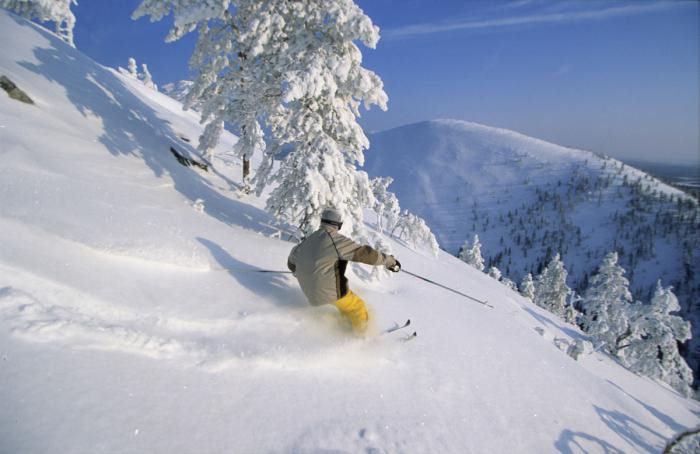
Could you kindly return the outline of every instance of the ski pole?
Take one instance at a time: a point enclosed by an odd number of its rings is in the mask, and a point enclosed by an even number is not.
[[[261,273],[278,274],[291,274],[292,272],[287,270],[283,271],[279,270],[253,269],[252,268],[248,269],[242,268],[233,268],[217,267],[215,268],[210,268],[205,271],[222,271],[245,272]]]
[[[422,280],[442,288],[452,292],[458,294],[471,300],[491,308],[495,308],[486,301],[482,301],[465,294],[458,291],[436,282],[421,276],[413,273],[401,267],[401,271],[402,271],[414,277]]]
[[[288,271],[266,270],[259,270],[255,269],[257,270],[246,270],[244,271],[263,273],[282,274],[291,274],[292,272],[293,271]]]

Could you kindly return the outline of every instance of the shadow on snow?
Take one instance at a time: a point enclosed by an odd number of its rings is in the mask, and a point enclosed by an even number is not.
[[[38,63],[23,61],[19,65],[65,88],[68,99],[83,116],[95,115],[103,122],[103,132],[98,141],[115,157],[131,155],[142,158],[157,178],[171,177],[175,189],[192,202],[202,199],[209,215],[228,225],[235,225],[269,235],[278,232],[271,217],[261,210],[224,196],[214,189],[209,182],[194,171],[177,163],[168,149],[174,144],[191,156],[198,156],[193,147],[180,142],[167,121],[157,116],[156,111],[132,93],[116,75],[109,70],[100,66],[45,30],[37,29],[51,44],[50,48],[36,47],[33,51]],[[239,186],[218,173],[234,189]],[[12,19],[24,26],[29,26],[11,15]]]
[[[271,301],[280,306],[288,308],[300,308],[308,306],[305,299],[298,286],[294,285],[293,280],[288,274],[261,273],[262,269],[236,259],[219,245],[205,238],[197,237],[197,241],[206,247],[217,262],[223,268],[241,285],[260,297]]]

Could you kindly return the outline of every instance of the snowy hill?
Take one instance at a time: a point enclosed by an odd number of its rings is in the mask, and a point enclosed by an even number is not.
[[[367,153],[366,170],[372,175],[391,175],[397,180],[389,189],[397,194],[403,206],[423,217],[436,235],[442,248],[456,255],[463,243],[478,233],[487,265],[495,265],[509,278],[519,283],[528,272],[536,275],[555,253],[560,253],[569,273],[569,285],[581,293],[607,252],[617,250],[636,298],[647,302],[658,278],[666,285],[672,285],[684,308],[683,316],[693,323],[695,330],[691,346],[696,374],[700,363],[700,309],[695,302],[700,300],[700,209],[692,197],[622,162],[586,151],[566,148],[514,132],[456,120],[434,120],[370,135],[371,148]]]
[[[200,159],[182,136],[195,141],[201,131],[196,115],[182,112],[177,102],[91,60],[39,27],[0,11],[0,69],[36,102],[25,105],[0,93],[0,353],[0,452],[390,452],[658,452],[672,435],[699,423],[700,405],[651,380],[634,375],[603,354],[591,351],[576,362],[562,350],[582,335],[445,252],[434,259],[391,242],[405,268],[492,303],[492,310],[403,274],[374,284],[351,275],[352,288],[369,302],[378,328],[410,316],[420,337],[403,344],[395,334],[355,340],[341,324],[333,307],[310,308],[292,276],[255,273],[256,269],[282,270],[292,244],[279,239],[279,230],[255,198],[237,199],[236,165],[217,158],[211,171],[180,165],[169,151],[171,146],[193,159]],[[219,149],[228,150],[236,138],[226,134]]]

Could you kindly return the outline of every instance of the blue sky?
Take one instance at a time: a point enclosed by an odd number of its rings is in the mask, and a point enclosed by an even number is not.
[[[563,145],[595,151],[621,158],[700,165],[700,5],[697,1],[547,1],[535,0],[491,1],[362,0],[357,2],[381,29],[382,38],[376,50],[363,48],[365,66],[380,74],[389,97],[389,111],[366,111],[360,121],[367,131],[377,131],[432,118],[456,118],[514,130]],[[107,66],[125,66],[130,55],[147,64],[157,83],[161,84],[189,77],[187,60],[193,48],[194,36],[169,44],[162,42],[170,22],[151,23],[145,18],[132,22],[130,14],[140,2],[136,0],[81,0],[74,10],[78,21],[75,30],[76,47]]]

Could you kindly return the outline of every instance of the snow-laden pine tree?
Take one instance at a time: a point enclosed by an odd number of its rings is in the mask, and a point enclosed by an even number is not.
[[[206,20],[198,25],[198,38],[194,52],[190,59],[190,66],[195,72],[196,76],[184,100],[184,109],[194,109],[200,111],[202,121],[206,126],[197,146],[210,158],[226,122],[235,130],[239,138],[232,152],[242,160],[242,180],[245,192],[250,192],[250,159],[254,153],[267,151],[264,156],[270,156],[259,169],[261,175],[268,175],[272,168],[272,158],[282,146],[272,141],[268,151],[264,136],[262,123],[281,103],[282,87],[281,74],[275,67],[279,62],[264,53],[270,53],[256,41],[264,38],[260,33],[279,35],[282,30],[272,28],[281,24],[279,20],[261,24],[259,31],[251,30],[251,24],[260,22],[255,15],[264,14],[260,9],[265,5],[253,2],[236,2],[237,9],[234,15],[226,8],[210,10]],[[267,182],[262,178],[261,186]],[[220,11],[220,17],[215,14]]]
[[[501,283],[508,288],[513,291],[516,292],[518,291],[517,284],[513,281],[510,279],[506,277],[502,277],[501,279]]]
[[[399,220],[400,212],[401,212],[398,200],[394,193],[388,191],[388,187],[394,180],[390,177],[377,177],[369,181],[373,192],[375,201],[372,207],[377,217],[377,229],[381,234],[385,229],[390,231],[394,229]]]
[[[533,303],[564,319],[566,302],[571,290],[566,284],[567,272],[561,259],[558,253],[555,256],[536,279],[535,284],[534,298]]]
[[[429,251],[433,256],[437,256],[439,248],[437,241],[434,235],[423,219],[405,210],[400,216],[396,225],[390,234],[404,241],[411,247],[415,249],[419,248]]]
[[[610,252],[604,258],[596,273],[589,279],[589,285],[584,294],[581,305],[583,311],[582,322],[584,331],[603,344],[606,350],[613,354],[617,355],[622,342],[631,335],[629,320],[630,315],[635,309],[631,304],[632,296],[629,290],[629,281],[624,277],[625,271],[618,263],[618,256],[616,252]]]
[[[579,312],[577,310],[575,306],[576,302],[581,300],[576,292],[572,290],[569,298],[564,310],[564,321],[573,325],[576,325]]]
[[[147,87],[153,90],[158,91],[157,85],[153,82],[152,77],[150,73],[146,64],[142,64],[142,71],[144,72],[139,73],[137,64],[136,60],[132,56],[128,60],[128,64],[127,69],[121,68],[123,67],[118,67],[119,72],[132,78],[138,80],[142,83]]]
[[[128,60],[128,74],[133,77],[133,78],[138,79],[138,72],[136,60],[132,57],[131,56]]]
[[[483,271],[484,267],[484,260],[481,254],[481,245],[479,238],[477,234],[475,234],[471,246],[467,239],[461,248],[458,257],[463,261],[471,265],[480,271]]]
[[[144,85],[149,88],[153,90],[158,91],[156,84],[153,82],[152,77],[150,73],[146,64],[144,63],[142,66],[143,73],[139,77]]]
[[[535,288],[533,279],[531,273],[528,273],[523,279],[520,286],[520,293],[523,297],[528,298],[532,301],[534,301],[535,292]]]
[[[643,375],[662,380],[687,397],[692,395],[691,385],[693,381],[692,371],[678,351],[678,343],[687,341],[691,337],[690,330],[690,323],[671,313],[680,311],[680,306],[675,295],[670,287],[664,288],[659,280],[650,304],[635,306],[636,310],[631,321],[633,334],[627,344],[620,346],[620,355],[631,370]]]
[[[216,144],[226,121],[237,127],[242,141],[236,152],[245,155],[259,148],[264,150],[262,163],[257,170],[255,181],[258,194],[269,184],[274,186],[266,206],[279,220],[299,225],[301,231],[308,232],[318,227],[320,213],[326,206],[335,206],[349,222],[361,230],[362,206],[354,198],[358,193],[371,192],[369,188],[358,188],[366,179],[356,174],[355,166],[364,162],[363,151],[370,145],[357,120],[360,105],[386,107],[387,98],[380,77],[361,66],[361,52],[354,42],[359,41],[373,49],[379,38],[378,29],[352,0],[337,0],[298,2],[283,0],[260,1],[254,0],[144,0],[133,16],[149,15],[157,21],[172,11],[175,22],[168,39],[174,40],[198,27],[199,39],[190,66],[199,73],[188,99],[203,101],[202,119],[207,125],[200,147],[209,150]],[[283,147],[290,151],[278,166],[273,166],[273,159]],[[267,140],[262,140],[262,130],[270,131]]]
[[[369,270],[365,267],[356,263],[353,266],[353,272],[359,277],[367,281],[379,281],[392,275],[392,273],[384,267],[371,267]],[[364,240],[365,243],[371,245],[376,250],[385,254],[390,255],[393,253],[390,243],[383,236],[368,230],[368,235]]]
[[[496,267],[495,266],[491,266],[488,270],[487,274],[491,277],[499,281],[500,281],[502,276],[502,272]]]
[[[54,22],[56,34],[65,42],[74,47],[73,36],[73,30],[76,20],[69,7],[73,4],[77,4],[77,0],[0,0],[0,7],[7,9],[29,19],[37,19],[42,22]]]

